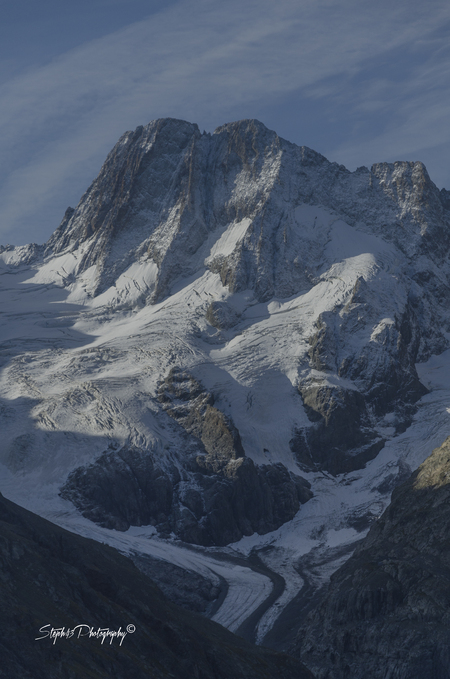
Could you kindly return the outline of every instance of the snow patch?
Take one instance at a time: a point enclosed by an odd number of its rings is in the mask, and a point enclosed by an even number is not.
[[[237,245],[244,237],[251,223],[250,219],[246,218],[231,225],[226,228],[220,237],[212,247],[209,255],[205,260],[205,265],[209,264],[214,259],[219,256],[223,256],[225,257],[231,254]]]

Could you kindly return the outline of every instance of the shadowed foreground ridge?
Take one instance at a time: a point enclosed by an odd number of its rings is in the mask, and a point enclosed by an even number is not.
[[[411,477],[394,491],[390,505],[349,560],[333,576],[321,604],[306,620],[297,637],[296,652],[321,679],[376,679],[425,677],[429,679],[448,679],[450,675],[450,506],[450,438],[435,450]]]
[[[234,677],[241,679],[283,678],[310,679],[312,674],[293,658],[251,645],[216,624],[178,608],[167,601],[158,588],[127,559],[111,548],[68,532],[14,504],[0,495],[0,622],[2,630],[0,641],[1,666],[0,677],[28,679],[155,679],[173,677],[181,679],[227,679]],[[40,627],[47,626],[73,628],[79,624],[87,624],[95,628],[126,629],[127,625],[134,624],[137,631],[126,636],[121,646],[116,638],[111,644],[94,638],[60,639],[53,645],[49,638],[38,640]]]

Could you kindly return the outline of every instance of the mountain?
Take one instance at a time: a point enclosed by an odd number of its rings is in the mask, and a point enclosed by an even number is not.
[[[450,439],[446,439],[408,480],[394,490],[391,503],[382,516],[371,528],[367,536],[347,562],[335,573],[321,603],[305,620],[299,632],[295,650],[322,679],[340,679],[345,677],[383,679],[388,676],[403,679],[422,676],[432,679],[450,678],[450,550],[448,538],[450,531]]]
[[[254,119],[227,124],[208,135],[189,122],[163,118],[122,136],[76,208],[70,208],[47,244],[0,248],[0,275],[3,321],[0,339],[1,488],[8,498],[63,527],[114,546],[144,562],[170,595],[250,639],[287,648],[286,627],[301,626],[309,598],[347,558],[388,504],[391,493],[449,434],[450,193],[436,188],[421,162],[382,163],[351,172],[308,148],[291,144]],[[159,577],[155,559],[171,564]],[[195,596],[200,576],[205,598]]]
[[[215,679],[234,677],[241,679],[276,679],[281,675],[287,679],[313,679],[311,673],[293,658],[251,645],[216,624],[176,607],[165,600],[158,588],[127,559],[109,547],[68,532],[8,501],[0,495],[0,557],[2,586],[0,590],[0,616],[4,633],[0,642],[2,661],[1,676],[9,678],[101,679],[113,676],[119,679],[161,679],[165,677]],[[123,632],[121,637],[88,636],[89,630],[96,631]]]

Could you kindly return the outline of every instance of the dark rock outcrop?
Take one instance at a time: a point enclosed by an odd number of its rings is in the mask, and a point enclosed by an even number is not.
[[[238,431],[230,419],[213,406],[214,398],[190,374],[173,368],[168,377],[160,384],[159,399],[168,415],[184,430],[186,449],[192,451],[180,466],[171,463],[164,466],[150,454],[130,446],[104,452],[93,464],[73,470],[61,490],[62,497],[72,501],[83,515],[105,527],[126,530],[132,525],[155,525],[162,534],[173,533],[186,542],[204,545],[227,545],[255,532],[262,534],[272,531],[294,517],[301,505],[312,497],[309,482],[287,470],[282,463],[257,466],[244,452]]]
[[[208,323],[219,330],[227,330],[235,326],[239,321],[239,316],[235,310],[226,302],[214,301],[208,307],[205,317]]]
[[[364,397],[359,391],[323,384],[299,386],[307,416],[314,424],[310,427],[296,433],[290,444],[300,463],[306,467],[326,469],[333,474],[346,472],[361,468],[369,460],[374,458],[385,443],[381,438],[374,435],[370,428],[370,421]]]
[[[299,631],[295,651],[321,679],[375,679],[425,677],[429,679],[448,679],[450,675],[450,525],[450,438],[432,454],[407,481],[394,490],[391,503],[380,519],[373,524],[368,535],[351,557],[332,577],[329,587],[323,594],[322,602],[307,618]]]
[[[160,385],[158,398],[166,412],[189,434],[195,436],[203,445],[206,452],[206,460],[198,460],[202,467],[218,471],[230,461],[245,456],[239,433],[232,420],[214,406],[214,396],[205,390],[199,382],[189,373],[178,368],[172,368],[168,376]]]
[[[312,497],[310,485],[306,480],[292,474],[281,464],[256,466],[250,458],[241,458],[230,462],[222,469],[220,474],[210,474],[207,469],[205,475],[195,476],[203,491],[205,508],[204,531],[212,536],[212,544],[226,544],[237,540],[244,535],[250,535],[254,532],[264,534],[277,528],[295,516],[301,505]]]
[[[144,525],[155,524],[163,528],[168,527],[168,518],[173,510],[173,488],[180,480],[180,475],[176,466],[168,470],[156,465],[151,455],[143,453],[135,448],[125,447],[118,451],[106,451],[92,465],[75,469],[69,476],[60,493],[63,498],[70,500],[82,511],[85,517],[105,527],[120,530],[126,530],[132,525]]]
[[[312,674],[295,659],[249,644],[211,621],[177,607],[166,600],[158,588],[126,558],[110,547],[70,533],[8,501],[0,495],[0,622],[2,630],[0,641],[1,666],[0,675],[6,679],[103,679],[111,677],[118,679],[189,679],[196,677],[203,679],[277,679],[281,676],[287,679],[312,679]],[[81,631],[105,629],[128,631],[121,645],[119,639],[102,642],[101,638],[78,637],[77,625],[87,625]],[[68,638],[49,639],[50,628],[76,631]]]
[[[244,457],[229,461],[216,472],[207,464],[207,456],[200,456],[192,461],[190,470],[181,470],[182,477],[177,467],[168,472],[157,465],[151,455],[135,448],[125,447],[118,451],[107,451],[91,465],[74,469],[61,489],[61,496],[73,502],[85,517],[106,527],[125,531],[132,525],[154,525],[163,534],[173,533],[186,542],[204,545],[226,545],[254,532],[267,533],[293,518],[302,504],[312,497],[309,483],[301,477],[292,474],[281,464],[256,466],[251,459]]]

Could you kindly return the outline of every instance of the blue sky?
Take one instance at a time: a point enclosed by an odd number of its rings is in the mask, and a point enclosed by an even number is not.
[[[166,115],[198,123],[201,130],[213,131],[219,124],[243,118],[257,118],[292,142],[310,147],[351,169],[381,161],[423,160],[436,184],[450,189],[449,163],[450,137],[450,6],[447,0],[431,0],[426,4],[412,0],[276,0],[102,0],[39,0],[19,0],[3,4],[0,36],[0,243],[44,242],[57,227],[68,204],[74,207],[100,168],[107,153],[124,131]]]

